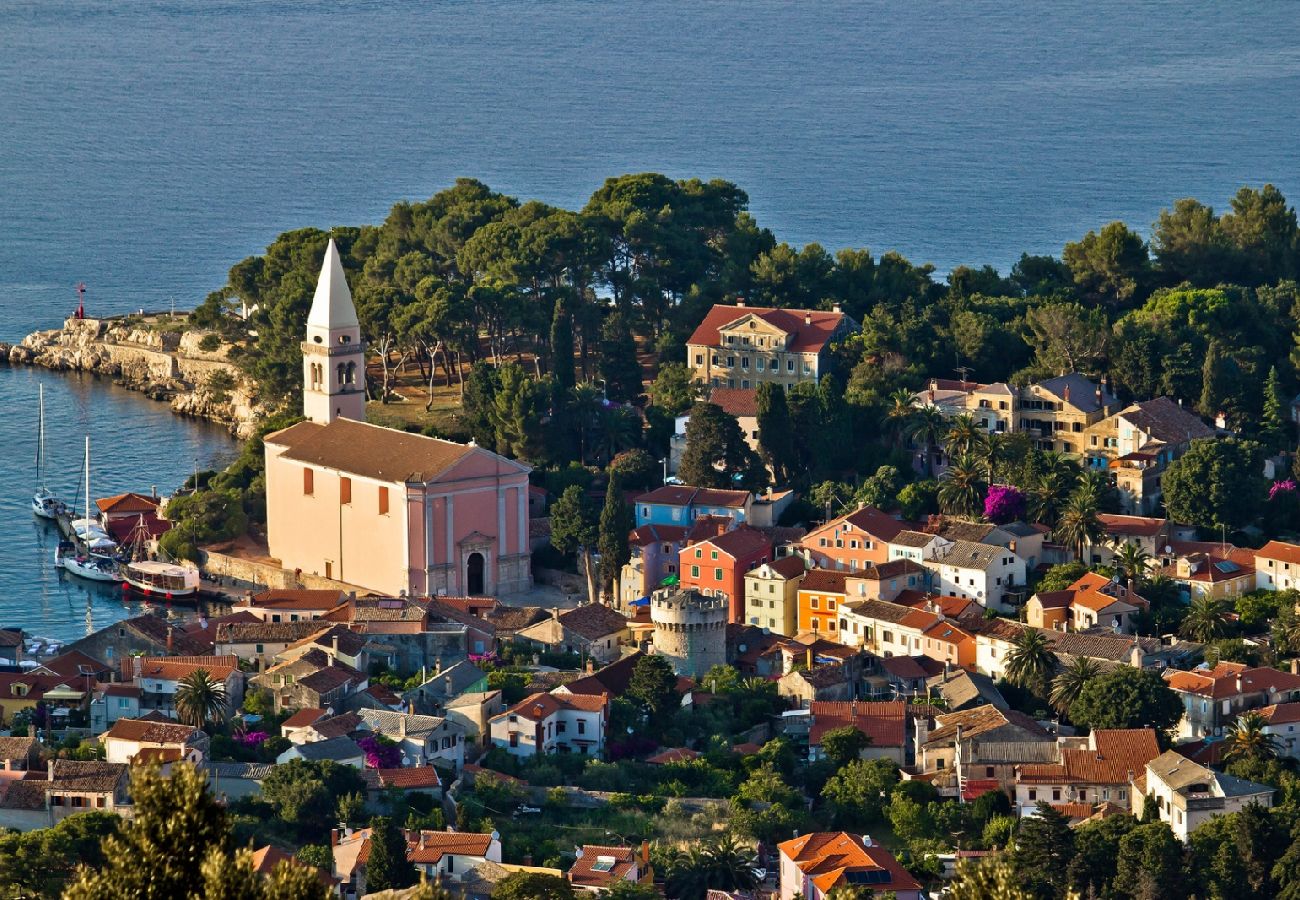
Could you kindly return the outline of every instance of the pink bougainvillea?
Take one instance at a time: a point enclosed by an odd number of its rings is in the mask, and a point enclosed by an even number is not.
[[[1269,493],[1269,500],[1275,499],[1282,494],[1294,493],[1297,486],[1295,480],[1287,479],[1273,482],[1270,486]]]
[[[252,731],[250,732],[238,732],[234,734],[235,740],[244,745],[249,746],[257,746],[265,742],[269,738],[269,734],[263,731]]]
[[[1016,487],[1007,485],[990,485],[985,500],[984,512],[985,518],[997,525],[1022,519],[1025,513],[1025,497]]]
[[[357,740],[358,746],[365,752],[367,768],[378,769],[398,768],[402,766],[403,756],[400,748],[393,742],[377,735],[369,735]]]

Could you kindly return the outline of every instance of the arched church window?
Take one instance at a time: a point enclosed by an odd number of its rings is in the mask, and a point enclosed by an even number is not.
[[[346,369],[346,383],[352,385],[356,385],[356,364],[353,362],[348,362]]]
[[[345,379],[346,375],[346,365],[340,362],[337,367],[337,380],[340,385],[346,383]]]

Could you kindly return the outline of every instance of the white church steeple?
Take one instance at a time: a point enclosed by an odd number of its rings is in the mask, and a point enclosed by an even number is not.
[[[304,414],[309,420],[323,424],[342,418],[365,421],[365,399],[364,350],[358,319],[337,247],[331,237],[326,250],[321,271],[307,322],[306,339],[302,344],[304,363]]]

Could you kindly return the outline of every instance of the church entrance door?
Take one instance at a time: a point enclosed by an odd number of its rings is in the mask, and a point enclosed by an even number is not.
[[[472,596],[484,593],[485,587],[485,559],[483,554],[479,552],[473,552],[468,556],[466,564],[466,576],[467,594]]]

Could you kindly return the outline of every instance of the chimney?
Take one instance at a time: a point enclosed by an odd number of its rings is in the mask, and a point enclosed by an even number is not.
[[[585,670],[589,674],[595,673],[595,663],[594,659],[588,658],[586,662]]]
[[[532,856],[529,852],[522,855],[522,865],[527,866],[532,866]]]
[[[650,859],[649,855],[650,851],[650,846],[648,840],[643,840],[641,846],[641,863],[643,868],[648,869],[650,863]]]
[[[174,641],[174,629],[169,625],[166,638],[166,650],[169,656],[173,653]]]
[[[47,780],[52,781],[54,780],[54,774],[55,760],[51,757],[47,762]]]
[[[152,499],[157,500],[159,495],[158,493],[157,485],[151,485],[151,495]]]
[[[414,701],[410,701],[407,706],[407,712],[410,716],[415,714],[415,706]]]
[[[1235,685],[1236,693],[1239,694],[1243,693],[1244,689],[1244,685],[1242,677],[1238,674],[1235,679]]]
[[[1069,402],[1071,397],[1071,393],[1070,386],[1067,384],[1064,388],[1063,394],[1063,398],[1065,402]]]
[[[444,681],[445,695],[449,698],[452,696],[453,688],[452,680],[450,675],[444,676]]]
[[[806,649],[806,665],[807,669],[811,671],[813,667],[813,652],[811,648]]]
[[[133,680],[137,681],[141,678],[142,672],[142,657],[138,656],[132,656],[132,668]]]
[[[746,308],[746,303],[745,299],[742,295],[742,297],[737,297],[735,305],[740,308]]]
[[[405,738],[407,729],[407,720],[405,716],[401,716],[399,719],[399,733],[400,737]]]
[[[1300,675],[1300,658],[1295,658],[1290,661],[1290,670],[1292,674]]]
[[[554,607],[551,611],[553,620],[558,621],[560,616],[560,611],[558,607]]]
[[[330,836],[330,843],[331,847],[336,847],[339,843],[339,830],[337,828],[331,829]]]
[[[810,313],[806,312],[805,314],[804,321],[806,326],[810,326],[812,323],[812,318]]]
[[[332,645],[333,655],[337,656],[339,652],[339,637],[336,632],[332,637]]]

